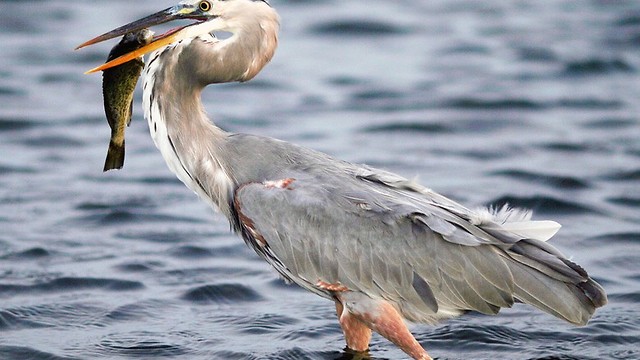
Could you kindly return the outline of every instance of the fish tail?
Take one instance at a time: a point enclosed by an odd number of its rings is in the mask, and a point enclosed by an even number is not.
[[[125,150],[124,141],[122,144],[118,144],[111,140],[109,145],[107,154],[103,170],[105,172],[112,169],[120,169],[124,166]]]

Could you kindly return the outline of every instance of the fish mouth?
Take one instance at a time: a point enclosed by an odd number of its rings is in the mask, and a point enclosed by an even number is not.
[[[182,26],[174,28],[162,34],[154,36],[148,44],[105,63],[84,73],[87,74],[93,73],[114,67],[140,57],[148,53],[163,47],[186,37],[187,30],[191,27],[215,18],[215,16],[200,12],[197,8],[193,8],[186,5],[178,5],[163,10],[110,31],[96,37],[81,44],[74,49],[76,50],[133,32],[175,20],[186,19],[196,20],[196,22]]]

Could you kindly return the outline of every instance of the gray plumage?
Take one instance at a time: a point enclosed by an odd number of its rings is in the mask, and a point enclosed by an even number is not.
[[[596,308],[606,303],[604,292],[579,266],[569,261],[551,246],[540,240],[522,238],[502,229],[497,221],[476,225],[472,224],[473,212],[451,201],[441,202],[441,197],[410,181],[377,169],[349,164],[303,148],[265,138],[246,135],[231,135],[222,143],[234,149],[249,149],[266,154],[258,161],[270,164],[267,172],[251,156],[238,156],[242,161],[227,165],[238,182],[233,198],[231,221],[249,243],[280,271],[282,275],[307,289],[329,298],[331,294],[314,286],[320,280],[329,283],[341,283],[350,289],[397,303],[406,319],[433,323],[440,319],[468,310],[495,315],[501,307],[509,307],[516,301],[526,302],[546,312],[578,325],[585,325]],[[261,248],[254,236],[239,219],[238,212],[253,221],[253,227],[266,240],[267,249]],[[269,188],[262,183],[268,179],[295,179],[288,188]],[[246,169],[254,169],[254,173],[245,178]]]

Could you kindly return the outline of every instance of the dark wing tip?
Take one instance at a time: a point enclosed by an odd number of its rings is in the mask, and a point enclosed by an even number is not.
[[[602,307],[608,303],[608,299],[606,294],[602,286],[590,278],[588,281],[577,284],[577,286],[591,302],[594,306],[596,308]]]

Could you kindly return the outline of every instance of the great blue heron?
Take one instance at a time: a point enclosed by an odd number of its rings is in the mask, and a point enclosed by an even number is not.
[[[325,154],[267,137],[225,132],[210,122],[203,109],[200,93],[208,84],[250,80],[270,61],[276,48],[279,18],[275,10],[264,0],[190,0],[179,4],[104,34],[80,46],[86,46],[144,28],[178,19],[194,19],[195,23],[175,29],[154,39],[151,44],[95,69],[99,71],[114,66],[152,51],[144,72],[144,109],[153,139],[170,168],[185,185],[226,216],[234,228],[250,246],[285,278],[316,294],[334,301],[348,349],[367,352],[372,330],[387,338],[414,359],[431,359],[408,330],[404,320],[431,323],[470,311],[492,314],[517,302],[524,302],[576,325],[585,325],[596,309],[607,303],[605,291],[581,268],[545,242],[558,231],[559,225],[551,221],[530,221],[530,212],[509,209],[471,210],[405,178],[378,169],[337,160]],[[216,31],[230,32],[234,35],[221,41],[210,34]]]

